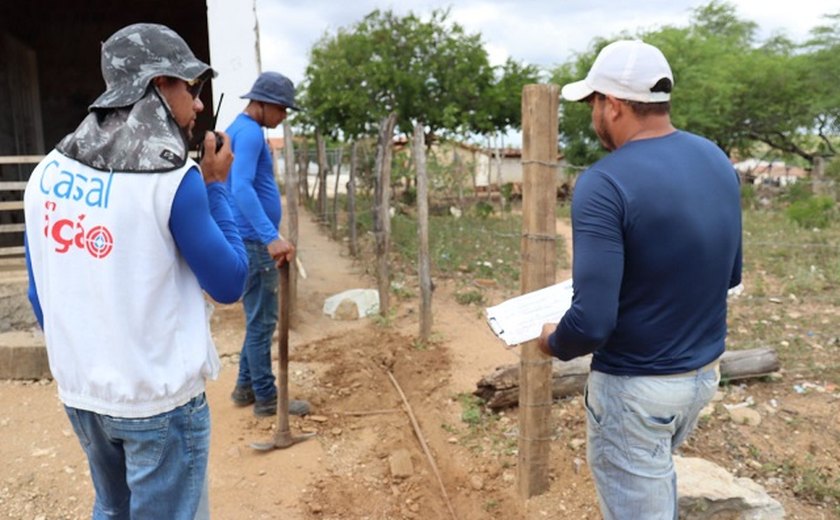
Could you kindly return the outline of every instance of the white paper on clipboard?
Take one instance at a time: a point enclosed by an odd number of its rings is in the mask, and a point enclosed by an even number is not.
[[[538,338],[542,331],[543,323],[558,323],[571,305],[573,293],[573,287],[572,278],[557,284],[529,293],[509,299],[498,305],[485,309],[488,324],[493,332],[509,346],[514,346]],[[733,298],[738,297],[744,290],[743,283],[728,290],[728,297]]]
[[[507,300],[498,305],[485,309],[488,324],[493,332],[509,346],[514,346],[538,338],[541,334],[543,323],[558,323],[571,305],[573,290],[572,280],[568,279],[560,283]]]

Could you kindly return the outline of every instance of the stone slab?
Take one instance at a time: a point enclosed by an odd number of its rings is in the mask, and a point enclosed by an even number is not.
[[[0,379],[34,380],[47,378],[51,378],[46,350],[43,337],[40,331],[15,331],[0,333]]]

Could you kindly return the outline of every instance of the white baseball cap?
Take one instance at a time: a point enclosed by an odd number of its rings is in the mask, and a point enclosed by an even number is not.
[[[670,92],[652,92],[651,90],[662,78],[668,78],[673,85],[672,71],[663,53],[657,48],[640,40],[619,40],[608,45],[601,50],[586,77],[582,80],[562,86],[561,94],[564,99],[571,101],[581,101],[595,92],[625,100],[649,103],[665,102],[670,100]]]

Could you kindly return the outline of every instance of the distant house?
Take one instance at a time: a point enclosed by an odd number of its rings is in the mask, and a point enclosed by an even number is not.
[[[511,183],[516,186],[521,185],[523,179],[522,156],[522,150],[517,148],[505,148],[500,151],[499,161],[496,157],[496,151],[492,149],[482,149],[478,155],[475,166],[476,174],[476,186],[490,188]],[[563,154],[558,152],[556,163],[557,179],[558,186],[566,182],[565,168],[566,164]]]
[[[808,173],[804,168],[786,165],[784,161],[766,161],[753,158],[738,162],[733,165],[736,170],[742,178],[744,184],[784,187],[795,183],[800,180],[807,178]]]

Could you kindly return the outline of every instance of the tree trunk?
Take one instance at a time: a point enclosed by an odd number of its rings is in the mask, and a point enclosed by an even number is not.
[[[318,161],[318,210],[320,222],[326,223],[328,218],[327,211],[327,188],[326,179],[329,168],[326,155],[326,145],[324,137],[321,133],[316,133],[316,141]]]
[[[721,381],[727,381],[763,377],[779,370],[780,366],[777,354],[774,349],[768,347],[737,351],[726,351],[721,358]],[[498,410],[517,405],[520,367],[513,364],[499,367],[492,373],[482,378],[477,384],[477,390],[473,393],[484,400],[491,409]],[[552,369],[552,398],[556,399],[581,394],[583,390],[590,371],[591,356],[585,356],[568,362],[554,361]]]
[[[425,344],[429,341],[432,327],[432,312],[431,308],[432,292],[432,285],[430,271],[429,236],[428,174],[427,175],[424,127],[423,123],[416,123],[414,131],[414,162],[416,170],[417,185],[418,237],[419,241],[418,256],[418,271],[421,294],[420,323],[419,333],[421,342]]]
[[[355,204],[356,186],[356,177],[357,159],[358,141],[354,141],[351,148],[350,171],[350,177],[347,186],[347,202],[348,220],[349,242],[350,254],[355,257],[358,256],[357,231],[356,226],[356,208]]]
[[[812,193],[817,196],[825,194],[827,190],[825,184],[826,184],[824,172],[825,170],[825,158],[819,155],[815,155],[812,162],[813,166],[811,175],[812,187]]]
[[[502,212],[506,211],[507,201],[503,187],[501,149],[502,139],[498,132],[495,137],[495,156],[497,185],[499,190],[500,202],[500,207]]]
[[[452,166],[457,184],[457,188],[458,208],[463,211],[464,207],[464,202],[463,179],[462,180],[463,172],[463,162],[456,143],[453,152],[453,162]]]
[[[309,200],[308,169],[309,162],[308,151],[308,144],[307,139],[303,138],[301,149],[298,155],[298,175],[300,182],[300,191],[303,195],[305,200]]]
[[[380,316],[387,317],[390,310],[389,294],[390,290],[389,260],[390,238],[390,185],[393,131],[396,123],[396,113],[392,112],[380,122],[380,127],[375,164],[376,184],[374,233],[376,241],[377,275],[380,310]]]
[[[338,211],[339,189],[339,183],[342,160],[343,152],[343,147],[339,147],[338,149],[335,167],[335,173],[334,196],[332,204],[332,218],[331,225],[332,237],[336,239],[338,224]]]

